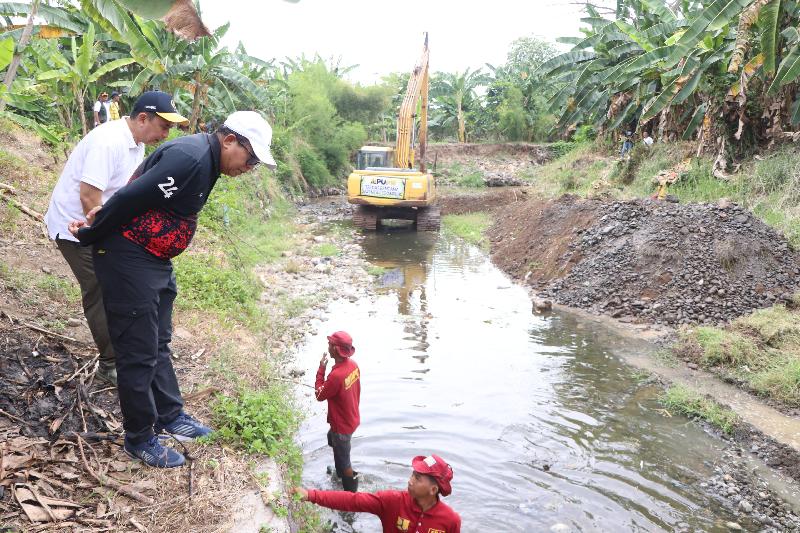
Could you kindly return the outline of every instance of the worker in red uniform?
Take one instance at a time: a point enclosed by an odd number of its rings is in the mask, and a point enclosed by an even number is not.
[[[331,427],[327,435],[328,444],[333,450],[336,473],[341,478],[343,487],[346,491],[357,492],[358,484],[357,472],[353,471],[350,459],[351,443],[352,435],[360,422],[359,406],[360,396],[360,371],[358,366],[351,358],[355,351],[351,336],[342,330],[328,337],[328,352],[323,355],[316,375],[315,390],[317,401],[328,401],[328,413],[327,420]],[[335,363],[325,380],[325,374],[329,353]]]
[[[377,515],[381,521],[383,533],[460,533],[461,517],[450,507],[441,501],[439,496],[448,496],[451,492],[452,468],[438,455],[416,456],[412,461],[413,472],[408,482],[407,491],[389,490],[372,493],[349,494],[343,491],[327,491],[299,488],[293,490],[303,500],[336,510],[355,512],[366,512]]]

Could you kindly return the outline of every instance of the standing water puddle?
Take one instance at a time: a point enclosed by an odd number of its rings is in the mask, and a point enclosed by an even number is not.
[[[361,423],[353,438],[352,453],[353,468],[361,473],[360,492],[406,487],[412,456],[440,453],[454,468],[453,493],[444,500],[462,516],[462,531],[534,532],[541,531],[728,531],[725,522],[733,520],[750,527],[698,487],[712,474],[712,465],[721,455],[721,443],[681,417],[665,417],[655,399],[658,389],[639,385],[634,372],[614,354],[645,347],[570,315],[534,316],[528,294],[492,265],[483,252],[454,237],[395,229],[365,236],[362,244],[366,260],[385,271],[378,279],[377,297],[334,302],[298,355],[298,364],[307,371],[305,379],[312,382],[322,353],[327,347],[325,336],[341,328],[352,334],[362,378]],[[317,403],[306,388],[299,393],[310,414],[299,434],[305,461],[303,480],[307,487],[341,490],[341,485],[325,471],[334,462],[326,441],[326,403]],[[337,531],[380,532],[376,516],[323,511],[325,518],[337,524]]]

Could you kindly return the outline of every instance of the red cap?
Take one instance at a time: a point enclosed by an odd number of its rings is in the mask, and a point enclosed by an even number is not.
[[[435,479],[439,488],[439,491],[442,496],[448,496],[451,492],[451,481],[453,477],[453,471],[449,464],[444,461],[439,455],[432,455],[428,456],[416,456],[412,461],[413,471],[423,474],[429,475]]]
[[[332,335],[327,337],[329,342],[337,347],[339,356],[347,358],[353,356],[355,349],[352,343],[352,337],[347,333],[343,331],[337,331]]]

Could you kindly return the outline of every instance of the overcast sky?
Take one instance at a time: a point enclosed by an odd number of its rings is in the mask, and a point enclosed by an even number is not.
[[[410,71],[421,52],[424,32],[429,32],[430,62],[433,71],[462,71],[468,67],[475,69],[489,63],[497,65],[504,62],[511,42],[519,37],[534,36],[554,42],[558,36],[577,36],[581,11],[568,0],[495,0],[485,1],[433,0],[302,0],[292,3],[281,0],[208,0],[201,3],[203,19],[212,30],[228,21],[231,27],[223,43],[232,48],[241,40],[251,55],[264,59],[320,55],[326,59],[341,59],[341,65],[360,65],[349,77],[354,81],[373,84],[385,73]]]

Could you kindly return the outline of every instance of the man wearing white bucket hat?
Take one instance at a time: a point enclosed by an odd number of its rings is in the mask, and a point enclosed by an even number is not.
[[[196,230],[198,217],[220,175],[236,176],[249,171],[261,163],[274,168],[275,163],[270,150],[272,131],[268,123],[255,111],[239,111],[230,115],[216,133],[185,136],[163,144],[140,165],[129,182],[103,205],[89,212],[85,221],[73,221],[68,229],[84,245],[91,245],[94,268],[102,289],[109,331],[116,356],[118,389],[125,433],[125,452],[151,466],[163,468],[183,465],[185,458],[176,450],[162,445],[156,434],[163,431],[182,441],[210,434],[212,430],[183,411],[183,402],[171,359],[172,308],[177,291],[171,260],[187,248]]]

